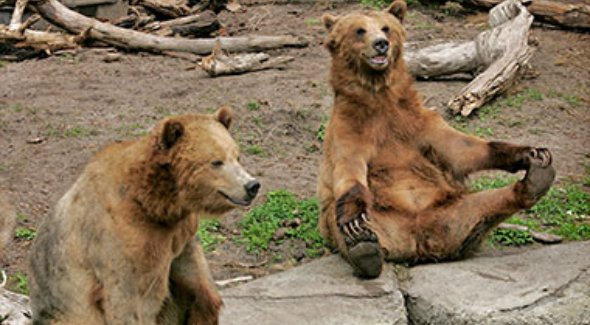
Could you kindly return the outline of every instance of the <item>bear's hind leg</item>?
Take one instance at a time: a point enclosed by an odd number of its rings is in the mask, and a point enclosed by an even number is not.
[[[476,249],[489,232],[501,222],[519,210],[529,208],[535,204],[549,189],[555,177],[555,172],[552,166],[546,161],[537,160],[537,163],[531,165],[528,170],[524,179],[507,187],[468,194],[447,205],[431,210],[419,217],[417,224],[418,228],[418,240],[419,260],[426,261],[462,258]]]

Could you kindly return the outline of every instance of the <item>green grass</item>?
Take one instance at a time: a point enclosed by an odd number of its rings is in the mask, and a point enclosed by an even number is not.
[[[258,111],[260,108],[260,104],[256,101],[252,100],[247,103],[246,107],[248,110],[249,111]]]
[[[137,137],[146,135],[148,132],[143,125],[137,122],[126,125],[123,125],[115,129],[115,130],[119,135],[129,137]]]
[[[552,233],[561,236],[566,240],[590,240],[590,192],[583,189],[581,185],[570,183],[560,186],[554,185],[547,194],[535,205],[531,209],[525,210],[522,215],[509,218],[506,222],[526,226],[532,230]],[[495,178],[483,177],[472,182],[472,187],[475,191],[503,187],[516,181],[517,177],[501,177]],[[506,238],[499,243],[520,244],[525,244],[525,234],[514,234],[515,230],[506,231],[498,229],[491,236],[492,240],[500,238]]]
[[[205,251],[212,251],[219,244],[225,240],[225,236],[219,233],[221,226],[220,221],[214,220],[210,220],[206,219],[200,221],[199,230],[198,228],[197,235],[199,240],[202,246]]]
[[[563,97],[566,102],[570,105],[574,107],[579,107],[581,101],[579,97],[575,95],[564,95]]]
[[[325,136],[328,120],[329,122],[329,116],[325,115],[322,119],[322,121],[317,131],[316,132],[316,137],[319,141],[323,142],[325,138]]]
[[[242,230],[242,237],[239,241],[245,244],[248,252],[255,252],[268,249],[269,243],[273,240],[273,236],[278,229],[284,227],[285,223],[296,218],[300,219],[301,223],[297,228],[289,227],[286,231],[285,238],[277,240],[278,244],[282,242],[286,239],[298,239],[306,242],[307,252],[309,256],[317,256],[325,243],[317,228],[317,222],[319,218],[319,207],[317,198],[301,199],[297,199],[294,194],[284,190],[280,190],[267,193],[266,202],[256,207],[247,213],[240,223]]]
[[[497,229],[491,234],[490,239],[491,242],[506,246],[522,246],[532,244],[534,241],[532,237],[529,232],[510,229]]]
[[[321,23],[320,19],[316,18],[308,18],[305,20],[305,24],[308,26],[319,25]]]
[[[12,282],[13,284],[14,282],[13,289],[14,291],[23,294],[27,295],[29,291],[28,281],[25,275],[20,272],[17,272],[16,274],[10,277]]]
[[[254,144],[252,145],[250,145],[245,148],[245,152],[249,154],[255,155],[266,156],[266,151],[260,145]]]
[[[23,105],[19,103],[15,103],[12,108],[13,111],[17,113],[19,113],[23,111],[24,107]]]
[[[36,231],[35,230],[24,227],[17,227],[15,230],[15,237],[18,239],[27,240],[29,241],[34,239],[36,235]]]
[[[63,137],[81,138],[96,135],[98,134],[98,131],[86,127],[84,126],[79,125],[66,129],[63,133]]]

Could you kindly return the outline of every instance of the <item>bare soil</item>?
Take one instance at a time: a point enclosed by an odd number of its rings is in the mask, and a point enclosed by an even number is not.
[[[7,191],[19,214],[18,225],[35,229],[81,172],[90,156],[106,144],[115,140],[133,138],[145,133],[160,119],[167,115],[194,112],[210,112],[222,105],[229,105],[235,109],[236,119],[231,132],[243,149],[243,165],[261,180],[264,189],[254,205],[260,203],[266,192],[285,188],[303,198],[315,196],[316,178],[321,156],[321,144],[316,135],[321,123],[330,114],[332,94],[328,81],[330,58],[322,43],[325,34],[319,19],[324,12],[338,14],[361,8],[359,4],[278,4],[268,1],[248,4],[243,13],[222,13],[220,17],[231,34],[278,34],[287,33],[306,36],[312,41],[308,48],[276,50],[271,53],[292,55],[297,59],[282,70],[270,70],[236,76],[210,78],[189,60],[141,53],[125,53],[118,62],[104,63],[105,51],[88,50],[18,63],[3,63],[0,72],[0,188]],[[536,78],[522,80],[513,89],[512,94],[530,87],[543,93],[543,100],[525,100],[520,107],[502,106],[495,117],[471,117],[467,123],[471,129],[485,130],[485,137],[551,148],[560,180],[579,182],[588,175],[590,152],[590,35],[536,26],[531,34],[538,44],[531,71],[539,73]],[[259,276],[286,268],[309,259],[294,246],[284,251],[295,256],[279,262],[271,260],[271,253],[247,254],[242,246],[228,240],[208,255],[215,279],[222,279],[248,274]],[[443,39],[468,39],[485,27],[486,14],[473,14],[459,17],[445,16],[439,9],[411,8],[408,20],[408,40],[413,42]],[[453,119],[445,109],[445,103],[469,81],[465,77],[436,81],[420,81],[415,83],[429,107],[436,107],[447,119]],[[30,241],[15,238],[0,266],[10,274],[25,272]],[[224,219],[222,232],[228,236],[237,231],[237,222],[245,211],[233,211]],[[247,149],[254,145],[262,147],[263,153],[248,153]],[[250,110],[246,107],[253,101],[259,103],[259,110]],[[44,141],[37,144],[27,143],[39,137]]]

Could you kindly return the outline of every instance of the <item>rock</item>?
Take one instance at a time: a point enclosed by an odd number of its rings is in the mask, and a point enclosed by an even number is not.
[[[455,325],[470,324],[590,324],[590,241],[549,246],[500,257],[484,257],[471,259],[459,262],[425,265],[412,268],[409,272],[410,280],[404,284],[406,291],[406,303],[410,320],[415,324],[451,324]]]
[[[273,240],[276,241],[280,240],[284,238],[287,232],[287,229],[285,228],[278,228],[273,235]]]
[[[0,324],[15,325],[27,325],[31,323],[30,317],[31,313],[29,305],[29,298],[23,295],[8,291],[0,287],[0,320],[1,318]]]
[[[332,255],[284,272],[268,276],[238,287],[222,291],[225,306],[222,311],[220,324],[225,325],[237,324],[244,325],[253,324],[257,325],[274,324],[288,325],[315,324],[394,324],[398,325],[407,324],[407,318],[403,298],[399,290],[393,268],[389,265],[385,267],[381,276],[373,280],[360,280],[352,275],[352,269],[340,256]]]

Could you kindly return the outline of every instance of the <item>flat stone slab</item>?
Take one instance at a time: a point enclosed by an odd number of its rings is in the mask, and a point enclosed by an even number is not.
[[[352,273],[351,267],[339,256],[333,255],[287,271],[262,278],[241,286],[221,291],[225,305],[222,311],[220,324],[225,325],[237,324],[242,325],[254,324],[259,325],[270,324],[274,325],[337,324],[387,324],[404,325],[408,324],[403,297],[398,288],[396,277],[391,266],[387,265],[379,278],[372,280],[359,280]]]
[[[459,262],[426,265],[415,267],[409,270],[410,281],[405,283],[408,312],[413,324],[461,325],[466,324],[569,324],[573,325],[590,324],[590,241],[548,246],[507,256],[475,258]]]

